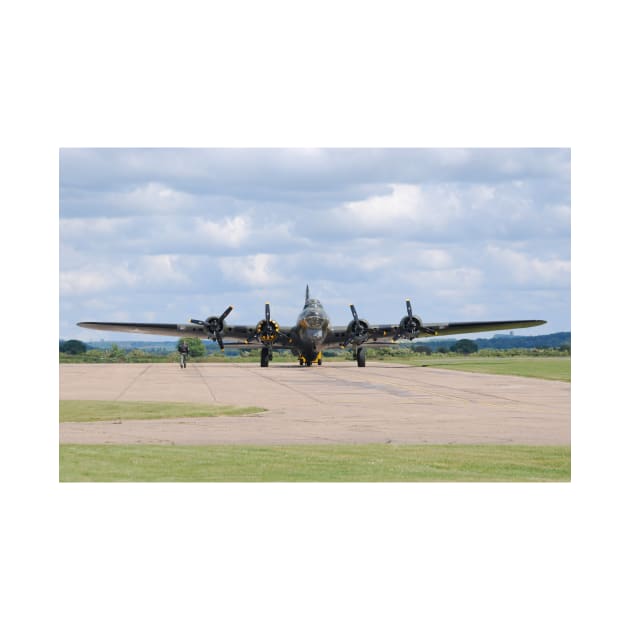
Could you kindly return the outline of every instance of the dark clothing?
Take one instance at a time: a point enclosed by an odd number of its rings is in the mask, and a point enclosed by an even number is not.
[[[188,354],[189,352],[189,348],[188,344],[184,343],[180,343],[178,347],[178,351],[182,354]]]

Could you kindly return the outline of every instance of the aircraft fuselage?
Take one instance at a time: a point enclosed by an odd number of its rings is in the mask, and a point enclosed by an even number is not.
[[[297,320],[296,326],[292,329],[291,333],[295,346],[294,353],[304,362],[308,365],[321,359],[321,353],[328,334],[330,322],[329,318],[320,301],[319,300],[307,297],[304,307]]]

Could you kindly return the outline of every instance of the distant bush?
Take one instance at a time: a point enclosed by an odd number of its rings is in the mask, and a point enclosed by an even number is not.
[[[59,347],[59,351],[65,353],[73,355],[83,354],[87,351],[87,347],[85,343],[79,340],[72,339],[65,341],[60,341]]]
[[[462,339],[453,344],[450,349],[453,353],[454,352],[461,354],[470,354],[478,352],[478,347],[476,343],[470,340],[466,339]]]
[[[414,343],[416,344],[412,344],[411,348],[413,352],[425,354],[430,355],[432,354],[432,350],[431,347],[425,344],[419,343]]]

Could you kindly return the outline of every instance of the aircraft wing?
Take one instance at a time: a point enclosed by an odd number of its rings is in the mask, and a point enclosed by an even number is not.
[[[149,334],[169,336],[196,336],[205,337],[205,334],[200,335],[195,333],[193,329],[197,329],[203,333],[202,327],[188,324],[143,323],[93,322],[80,322],[76,324],[81,327],[99,330],[120,332]]]
[[[546,324],[546,320],[506,320],[504,321],[466,322],[438,323],[422,323],[421,329],[412,338],[430,337],[500,330],[506,330],[536,326]],[[366,339],[362,343],[368,344],[381,345],[389,340],[393,340],[401,333],[401,339],[406,338],[399,325],[387,324],[385,325],[370,325],[366,332]],[[347,332],[347,327],[332,327],[326,340],[327,344],[342,343],[346,340]]]
[[[208,332],[203,326],[195,324],[147,323],[137,323],[129,322],[125,323],[113,322],[78,322],[78,326],[92,329],[119,332],[149,334],[166,336],[208,338]],[[256,330],[256,325],[238,325],[236,326],[225,326],[221,334],[223,339],[228,341],[225,346],[257,347],[262,345],[257,340],[247,341]],[[280,337],[274,344],[275,348],[292,347],[288,344],[284,344],[282,338],[288,338],[290,327],[279,327]],[[235,344],[230,344],[228,340],[234,340]]]
[[[433,335],[427,332],[419,336],[437,336],[457,334],[464,334],[500,330],[506,330],[538,326],[547,323],[546,320],[508,320],[506,321],[468,322],[442,323],[423,323],[423,328],[434,331]]]

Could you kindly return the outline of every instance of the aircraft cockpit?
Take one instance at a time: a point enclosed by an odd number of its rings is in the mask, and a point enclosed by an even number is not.
[[[300,317],[300,323],[302,327],[313,329],[321,329],[328,326],[329,319],[320,301],[315,299],[309,299],[305,305],[305,307]]]
[[[319,314],[313,314],[307,315],[303,318],[308,328],[318,328],[318,329],[322,328],[326,320]]]

